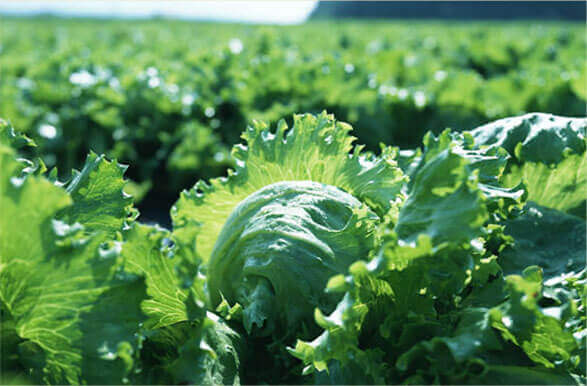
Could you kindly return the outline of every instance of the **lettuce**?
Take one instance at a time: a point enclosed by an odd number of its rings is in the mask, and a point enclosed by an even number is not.
[[[182,193],[172,209],[173,229],[139,223],[131,197],[125,193],[124,167],[92,152],[70,181],[62,182],[40,162],[17,157],[18,147],[35,145],[2,121],[0,125],[0,296],[2,346],[1,383],[90,384],[249,384],[253,383],[384,384],[398,383],[489,384],[585,384],[587,279],[585,266],[584,171],[586,120],[535,114],[498,121],[465,133],[446,132],[425,135],[422,148],[407,152],[382,145],[380,155],[365,153],[349,134],[351,127],[325,114],[294,116],[292,128],[281,122],[275,130],[257,121],[243,133],[244,144],[233,147],[234,168],[227,176],[200,183]]]
[[[185,266],[163,245],[167,231],[135,223],[136,212],[131,205],[131,198],[124,193],[123,166],[91,153],[83,169],[64,185],[38,174],[43,168],[17,158],[12,147],[23,143],[24,138],[15,136],[8,123],[0,122],[0,163],[2,170],[0,181],[0,300],[2,320],[2,383],[13,380],[20,383],[81,384],[163,383],[167,382],[228,383],[229,379],[238,379],[237,363],[229,369],[226,357],[237,350],[230,345],[238,340],[238,334],[227,327],[215,315],[206,312],[196,281],[185,290],[178,286],[175,266]],[[178,336],[173,345],[184,347],[174,355],[167,351],[162,359],[140,350],[145,347],[164,346],[160,338],[163,325],[167,336]],[[179,367],[187,358],[200,360],[203,371],[190,374],[168,369]],[[194,332],[182,335],[178,332],[187,324]],[[143,365],[151,364],[149,371],[143,371]],[[173,379],[165,376],[169,371],[175,374]]]
[[[229,303],[238,303],[242,306],[245,329],[250,333],[255,329],[260,334],[294,332],[301,323],[311,321],[314,308],[333,309],[337,298],[322,292],[329,277],[344,272],[357,256],[366,256],[375,244],[374,227],[401,199],[401,190],[406,178],[393,160],[394,154],[390,148],[379,157],[363,155],[359,146],[349,157],[353,138],[347,134],[351,127],[324,113],[318,116],[306,115],[294,117],[294,125],[290,131],[282,120],[274,134],[265,124],[257,122],[243,134],[246,144],[235,147],[233,151],[237,167],[227,178],[213,180],[208,184],[200,182],[190,191],[184,192],[172,211],[175,237],[180,245],[206,262],[211,302],[216,307],[224,297]]]

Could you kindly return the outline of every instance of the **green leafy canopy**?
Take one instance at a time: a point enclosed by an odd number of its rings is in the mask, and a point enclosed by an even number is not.
[[[258,383],[335,384],[585,384],[586,311],[585,226],[585,120],[534,114],[497,121],[468,132],[424,136],[422,148],[408,152],[382,145],[378,156],[353,145],[350,126],[325,113],[295,115],[291,129],[282,120],[275,129],[256,121],[242,133],[243,143],[233,148],[235,168],[225,177],[199,183],[182,194],[172,209],[173,229],[140,223],[130,196],[125,193],[124,166],[91,152],[82,168],[67,182],[58,182],[55,171],[47,173],[43,162],[18,158],[19,147],[35,145],[2,120],[0,126],[0,241],[1,383],[88,384],[246,384]]]

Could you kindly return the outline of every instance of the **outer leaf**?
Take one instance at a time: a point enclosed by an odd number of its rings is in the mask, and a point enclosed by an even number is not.
[[[240,361],[239,356],[241,349],[241,339],[239,335],[225,324],[222,320],[212,313],[208,313],[200,326],[194,331],[190,333],[191,337],[178,348],[179,357],[170,363],[167,368],[172,375],[175,384],[199,384],[214,385],[221,384],[225,385],[229,384],[240,385]]]
[[[3,307],[13,320],[16,332],[23,341],[18,346],[22,364],[31,370],[37,379],[49,383],[79,383],[83,381],[103,383],[120,382],[132,365],[122,342],[132,340],[139,321],[139,315],[132,312],[132,299],[142,298],[142,284],[134,277],[117,277],[117,242],[103,243],[115,236],[106,232],[84,233],[83,224],[71,225],[52,219],[61,211],[69,211],[72,221],[85,219],[74,216],[77,203],[64,190],[39,176],[14,177],[20,168],[9,148],[0,146],[2,177],[0,181],[0,205],[3,215],[0,221],[0,297]],[[124,314],[119,312],[121,303],[116,288],[126,290]],[[103,184],[108,185],[109,179],[104,179]],[[123,314],[125,319],[115,319]]]
[[[240,380],[240,355],[242,350],[240,336],[215,315],[206,311],[205,297],[202,278],[197,277],[188,284],[183,282],[177,270],[182,264],[181,257],[175,255],[175,249],[169,243],[169,232],[159,228],[134,223],[126,233],[121,255],[124,259],[125,271],[144,276],[148,298],[142,301],[141,308],[148,317],[143,327],[145,341],[142,355],[144,370],[131,378],[135,383],[212,384],[238,384]]]
[[[586,224],[582,219],[551,209],[545,208],[535,204],[528,204],[520,216],[505,222],[505,232],[513,237],[514,243],[501,253],[498,261],[506,274],[520,274],[527,266],[536,265],[542,267],[546,280],[562,275],[580,271],[585,269],[586,253],[585,247],[586,243]]]
[[[175,270],[177,264],[180,257],[174,255],[174,251],[166,246],[169,234],[166,230],[135,223],[131,225],[131,229],[125,235],[125,241],[122,247],[122,255],[125,266],[125,271],[132,272],[145,277],[149,299],[143,301],[141,308],[149,318],[145,327],[151,329],[159,328],[190,320],[193,315],[188,314],[190,310],[186,304],[191,290],[181,282]],[[200,294],[197,300],[200,308],[204,308],[203,299],[204,295]],[[202,309],[200,317],[205,315]]]
[[[478,182],[476,175],[470,174],[466,166],[466,160],[447,149],[440,153],[429,161],[417,174],[408,198],[402,207],[400,212],[396,229],[400,238],[408,242],[414,241],[418,234],[423,233],[428,234],[437,244],[444,241],[459,242],[465,242],[479,235],[481,226],[487,219],[488,215],[483,203],[483,197],[477,186]]]
[[[127,167],[118,164],[114,161],[110,162],[103,156],[99,156],[94,153],[90,153],[81,172],[74,171],[72,179],[65,186],[67,191],[71,196],[75,204],[60,215],[69,222],[78,222],[83,224],[89,232],[98,230],[109,232],[114,232],[122,229],[132,212],[132,198],[122,191],[126,182],[121,178]]]
[[[587,194],[587,164],[585,153],[566,155],[562,161],[555,165],[549,165],[539,162],[527,162],[521,165],[512,165],[509,173],[504,175],[503,182],[505,186],[511,186],[523,180],[529,192],[528,199],[540,205],[585,217],[585,202]]]
[[[490,211],[504,217],[524,199],[524,191],[520,185],[510,189],[500,187],[498,178],[505,168],[507,154],[501,149],[476,150],[473,138],[468,135],[453,134],[447,130],[437,137],[428,133],[424,139],[424,152],[420,158],[418,167],[412,168],[412,177],[407,199],[401,209],[396,227],[399,237],[405,242],[414,242],[419,234],[427,234],[436,244],[443,241],[456,242],[467,242],[481,234],[481,227],[488,219]]]
[[[12,147],[14,149],[19,149],[26,146],[36,146],[33,140],[22,134],[16,132],[10,123],[0,118],[0,143],[8,147]]]
[[[399,194],[405,178],[393,159],[394,155],[391,149],[385,150],[379,159],[362,155],[359,147],[349,156],[354,138],[347,134],[352,129],[349,125],[335,121],[332,116],[323,113],[317,116],[307,115],[294,116],[294,126],[289,131],[284,121],[280,122],[274,134],[265,123],[257,122],[246,130],[242,137],[248,144],[236,146],[232,153],[236,161],[236,169],[225,178],[211,180],[209,185],[201,181],[191,190],[183,193],[172,210],[174,237],[205,261],[209,259],[216,240],[227,219],[237,205],[251,194],[273,183],[284,181],[313,181],[340,188],[370,206],[377,214],[382,215],[389,210]]]
[[[510,155],[520,161],[540,162],[546,164],[557,163],[563,160],[566,150],[578,154],[583,154],[586,148],[585,137],[587,130],[587,119],[570,118],[540,113],[531,113],[525,115],[499,120],[477,128],[471,132],[477,146],[503,147]]]
[[[202,384],[206,385],[227,384],[239,384],[241,375],[241,357],[245,348],[240,335],[229,327],[226,323],[215,314],[207,312],[200,319],[192,322],[184,322],[150,331],[143,345],[142,356],[144,370],[133,378],[134,383],[147,384]]]
[[[493,326],[500,331],[504,339],[511,341],[522,348],[531,360],[548,368],[573,369],[579,364],[579,356],[582,349],[579,349],[578,343],[569,330],[565,328],[564,321],[544,313],[538,303],[542,296],[542,271],[537,267],[530,267],[525,269],[522,276],[516,275],[511,275],[506,278],[509,299],[499,306],[492,309],[490,313]]]
[[[502,178],[505,186],[513,186],[521,180],[526,184],[529,195],[528,199],[541,205],[561,210],[584,218],[587,183],[587,176],[585,166],[587,119],[560,117],[548,114],[534,113],[516,117],[504,119],[479,127],[471,132],[477,146],[487,146],[491,149],[501,145],[510,154],[507,171]]]

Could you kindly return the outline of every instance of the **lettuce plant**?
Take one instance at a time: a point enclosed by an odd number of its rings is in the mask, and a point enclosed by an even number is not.
[[[130,197],[125,192],[124,167],[93,153],[70,181],[61,182],[38,161],[19,159],[15,149],[33,144],[2,121],[0,127],[0,298],[2,353],[2,383],[91,384],[235,384],[265,383],[372,384],[376,383],[513,384],[584,384],[586,359],[585,182],[584,168],[586,120],[535,113],[498,121],[465,133],[427,134],[420,149],[404,151],[382,145],[379,156],[354,146],[349,126],[325,114],[295,116],[292,128],[281,122],[275,130],[257,121],[243,133],[244,144],[233,147],[234,168],[226,177],[198,183],[182,194],[172,209],[173,230],[140,223]]]
[[[311,319],[315,307],[333,310],[337,297],[323,291],[329,277],[345,272],[358,256],[367,256],[376,244],[375,227],[401,197],[400,191],[406,179],[393,159],[394,153],[389,148],[379,157],[363,155],[359,148],[350,156],[352,138],[348,134],[350,126],[333,121],[333,117],[323,114],[316,117],[309,115],[295,117],[291,130],[281,121],[275,134],[263,123],[256,123],[242,135],[248,146],[237,146],[233,153],[238,168],[226,178],[213,180],[209,184],[199,183],[191,191],[185,192],[172,210],[175,234],[183,245],[195,244],[193,253],[206,262],[211,302],[217,306],[223,297],[230,303],[238,302],[243,308],[243,319],[246,330],[267,334],[274,330],[279,334],[290,331],[305,320]],[[192,232],[186,237],[182,236],[187,227]]]

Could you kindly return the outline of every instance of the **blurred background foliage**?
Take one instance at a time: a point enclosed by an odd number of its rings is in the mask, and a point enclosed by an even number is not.
[[[157,218],[157,213],[166,213],[181,189],[191,187],[197,179],[222,175],[231,164],[229,150],[248,123],[255,119],[275,122],[294,113],[327,111],[354,126],[354,135],[371,150],[377,151],[380,142],[406,148],[416,147],[427,130],[438,132],[445,128],[470,129],[493,119],[537,111],[569,116],[584,116],[586,99],[586,37],[584,24],[544,22],[453,22],[313,21],[297,26],[263,26],[162,20],[107,20],[10,17],[2,20],[2,42],[0,48],[0,115],[36,141],[39,146],[34,150],[49,167],[57,167],[62,178],[68,178],[72,169],[81,166],[89,149],[130,165],[127,175],[133,182],[130,189],[139,201],[145,219]]]

